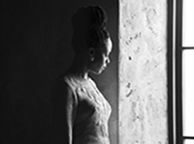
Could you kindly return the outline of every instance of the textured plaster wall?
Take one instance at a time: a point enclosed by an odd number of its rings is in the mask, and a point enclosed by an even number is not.
[[[167,89],[166,58],[166,18],[167,20],[166,14],[167,0],[120,0],[119,10],[120,8],[119,23],[119,39],[120,43],[119,56],[119,144],[167,144]]]

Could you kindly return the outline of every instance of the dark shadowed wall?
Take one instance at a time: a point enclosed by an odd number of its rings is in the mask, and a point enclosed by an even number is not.
[[[86,5],[95,4],[101,5],[106,11],[109,17],[108,26],[114,45],[111,57],[112,62],[107,70],[100,76],[92,76],[96,81],[100,89],[110,103],[113,109],[109,124],[111,144],[117,144],[117,126],[118,119],[117,110],[118,92],[117,73],[118,33],[118,4],[117,0],[49,0],[32,0],[28,1],[22,0],[5,0],[0,3],[0,85],[0,108],[1,112],[0,139],[0,144],[46,144],[50,143],[49,128],[49,110],[48,105],[49,95],[49,91],[54,80],[69,67],[73,58],[73,52],[71,44],[72,31],[71,22],[71,16],[81,7]]]

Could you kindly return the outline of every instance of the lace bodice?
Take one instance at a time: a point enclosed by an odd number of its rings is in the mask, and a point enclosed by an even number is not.
[[[68,84],[73,92],[77,100],[77,104],[76,108],[75,117],[73,124],[73,137],[72,135],[73,144],[109,144],[108,126],[108,122],[111,112],[111,108],[109,104],[97,87],[93,80],[90,78],[86,80],[81,80],[69,75],[64,77],[64,82]]]

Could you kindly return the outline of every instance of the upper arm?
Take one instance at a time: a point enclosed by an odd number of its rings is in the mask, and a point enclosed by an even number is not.
[[[73,123],[75,115],[77,102],[76,103],[76,98],[72,90],[68,84],[63,81],[59,81],[53,86],[51,94],[52,112],[52,132],[53,140],[56,144],[60,143],[71,144],[72,140],[72,136],[73,132],[72,131],[73,127]]]

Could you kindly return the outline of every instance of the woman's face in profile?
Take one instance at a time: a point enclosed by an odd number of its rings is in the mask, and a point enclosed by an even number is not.
[[[110,60],[109,56],[112,50],[112,42],[110,38],[108,38],[105,42],[105,44],[104,44],[98,48],[95,52],[94,61],[92,63],[90,68],[91,72],[93,72],[95,74],[100,74],[105,70],[107,66],[110,62]]]

